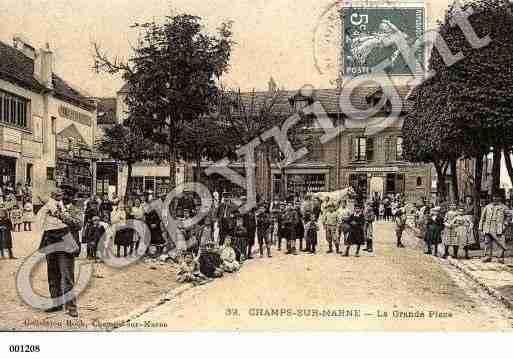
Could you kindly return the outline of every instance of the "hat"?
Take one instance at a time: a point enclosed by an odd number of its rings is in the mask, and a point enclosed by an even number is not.
[[[438,206],[433,208],[429,211],[434,212],[440,212],[441,209],[440,206]]]
[[[92,216],[92,221],[98,220],[99,222],[100,218],[99,216],[94,216],[93,218]]]
[[[55,188],[57,189],[52,190],[50,194],[53,197],[62,195],[65,193],[59,188]]]

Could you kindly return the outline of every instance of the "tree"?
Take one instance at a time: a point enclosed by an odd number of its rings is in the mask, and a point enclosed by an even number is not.
[[[184,126],[200,119],[211,110],[213,100],[217,91],[216,80],[228,70],[232,41],[231,23],[222,23],[216,35],[210,35],[205,32],[198,17],[186,14],[167,17],[162,23],[152,22],[133,25],[143,33],[133,51],[133,55],[127,63],[117,59],[111,60],[95,43],[95,66],[98,71],[106,71],[110,73],[121,73],[128,86],[127,98],[128,114],[127,124],[137,127],[154,142],[166,145],[169,151],[170,178],[171,186],[175,186],[176,161],[187,151],[178,145],[186,145],[181,139],[184,135]]]
[[[275,127],[281,128],[288,119],[296,113],[290,101],[290,94],[275,87],[265,92],[252,91],[244,94],[239,91],[227,91],[221,92],[218,100],[219,116],[226,125],[229,136],[232,140],[232,149],[249,143],[256,138],[260,139],[260,144],[257,149],[263,156],[266,169],[266,188],[271,189],[272,174],[271,170],[273,162],[279,167],[281,174],[280,198],[283,200],[285,196],[284,189],[285,172],[286,166],[292,163],[283,152],[273,137],[262,139],[263,134]],[[308,147],[314,142],[313,137],[305,131],[305,127],[313,118],[305,116],[298,112],[300,119],[287,131],[288,139],[294,148],[300,144]],[[269,201],[271,193],[265,193]]]
[[[464,58],[451,65],[447,65],[438,50],[434,49],[428,67],[437,74],[414,91],[415,108],[405,121],[405,128],[408,137],[411,158],[432,159],[439,155],[451,160],[462,157],[475,158],[474,192],[475,208],[479,208],[479,196],[483,163],[483,157],[493,149],[495,153],[495,184],[497,188],[500,156],[501,150],[509,152],[513,143],[513,95],[510,90],[513,85],[513,74],[510,67],[513,62],[513,19],[510,2],[504,0],[476,0],[465,3],[461,9],[452,4],[439,28],[439,34],[445,41],[453,54],[462,53]],[[463,32],[459,26],[453,26],[455,20],[471,7],[474,14],[468,18],[475,34],[471,44],[468,29]],[[426,137],[423,148],[425,155],[417,157],[413,140]],[[422,126],[416,132],[415,125]],[[430,132],[429,128],[435,128],[436,132]]]
[[[191,161],[195,163],[196,170],[193,174],[195,183],[200,181],[201,161],[203,159],[214,161],[219,160],[227,156],[234,158],[234,144],[231,140],[225,126],[214,117],[207,115],[201,117],[196,121],[185,124],[182,135],[177,142],[177,147],[181,149],[180,157],[187,161]]]
[[[104,135],[98,144],[98,150],[116,161],[120,161],[126,164],[128,168],[127,184],[124,196],[126,202],[128,191],[130,187],[132,175],[132,168],[134,164],[140,161],[148,159],[154,160],[158,158],[158,149],[153,142],[145,138],[140,130],[127,127],[120,124],[117,124],[104,130]]]

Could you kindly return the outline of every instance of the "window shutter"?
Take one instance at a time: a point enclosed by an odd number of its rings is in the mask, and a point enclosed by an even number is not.
[[[372,161],[374,160],[373,155],[374,157],[374,139],[372,138],[367,138],[366,141],[366,160],[368,161]]]
[[[393,137],[391,143],[391,152],[390,150],[391,155],[391,159],[392,161],[396,161],[397,159],[397,137]]]

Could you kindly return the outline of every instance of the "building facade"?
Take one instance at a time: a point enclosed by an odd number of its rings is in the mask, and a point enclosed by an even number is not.
[[[31,185],[35,204],[46,197],[50,189],[56,186],[67,186],[84,196],[91,194],[94,186],[95,160],[93,149],[96,124],[96,104],[82,94],[53,72],[53,52],[48,48],[36,50],[27,40],[20,36],[15,36],[11,46],[0,41],[0,119],[0,185],[4,187],[13,187],[18,183]]]

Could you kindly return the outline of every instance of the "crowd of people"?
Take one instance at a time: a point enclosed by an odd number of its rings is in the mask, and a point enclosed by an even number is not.
[[[5,254],[10,259],[16,259],[13,253],[13,249],[12,232],[32,231],[32,224],[34,220],[34,208],[32,202],[32,195],[30,186],[17,183],[15,187],[10,185],[0,186],[0,255],[3,259]]]
[[[513,239],[512,210],[505,205],[503,198],[499,195],[494,195],[491,202],[482,207],[480,217],[476,218],[472,196],[465,196],[464,202],[458,203],[445,203],[440,206],[431,206],[427,204],[418,209],[416,222],[423,235],[426,246],[426,254],[438,256],[440,244],[443,249],[442,257],[447,258],[450,254],[454,258],[459,258],[460,249],[463,249],[465,259],[469,259],[469,252],[480,248],[484,244],[484,262],[491,262],[495,247],[499,250],[498,263],[504,263],[505,253]]]
[[[492,202],[484,207],[478,226],[474,218],[472,199],[468,197],[463,204],[434,207],[426,203],[417,208],[398,197],[373,198],[362,203],[351,198],[332,199],[308,196],[300,203],[280,202],[262,202],[245,212],[241,210],[246,203],[246,198],[215,198],[212,206],[195,225],[191,218],[201,211],[201,200],[191,195],[185,195],[171,202],[168,213],[177,220],[176,233],[170,233],[163,216],[165,196],[154,197],[152,192],[131,194],[128,199],[106,196],[92,196],[84,202],[57,189],[51,195],[38,214],[42,236],[40,247],[41,252],[51,244],[67,241],[74,247],[74,252],[47,253],[48,276],[51,298],[58,298],[72,289],[74,284],[74,259],[80,255],[82,246],[86,247],[86,258],[93,261],[101,261],[99,244],[103,238],[112,238],[114,255],[118,257],[141,255],[139,248],[143,239],[133,227],[126,225],[129,220],[143,221],[149,243],[144,255],[156,258],[164,254],[173,252],[178,263],[177,281],[201,284],[237,271],[257,254],[261,258],[271,258],[274,251],[284,251],[285,255],[316,254],[321,231],[325,234],[328,254],[349,256],[353,247],[355,257],[359,257],[362,250],[373,253],[374,223],[379,220],[395,222],[396,246],[403,249],[402,237],[411,216],[415,217],[413,223],[421,228],[426,245],[426,254],[438,255],[439,245],[443,245],[443,257],[447,257],[451,248],[453,257],[457,258],[459,250],[463,249],[467,258],[471,249],[480,246],[480,236],[485,243],[485,261],[491,261],[494,245],[502,250],[498,260],[503,262],[507,241],[513,239],[511,212],[496,195]],[[13,258],[11,231],[17,230],[13,218],[18,216],[15,211],[19,201],[23,207],[31,203],[24,190],[22,196],[8,192],[0,209],[0,247],[2,256],[6,254]],[[73,300],[58,302],[49,311],[66,309],[70,315],[76,316],[76,305]],[[34,215],[32,210],[30,223]]]

